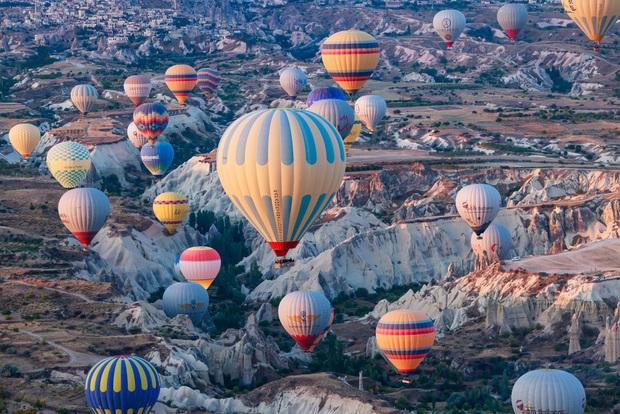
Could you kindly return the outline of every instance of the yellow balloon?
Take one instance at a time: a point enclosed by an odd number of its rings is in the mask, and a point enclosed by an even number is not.
[[[188,214],[189,208],[189,203],[187,197],[181,194],[173,192],[167,192],[161,194],[156,197],[153,203],[153,210],[156,217],[170,234],[174,234],[179,225],[184,221]]]
[[[41,136],[38,127],[31,124],[22,123],[24,124],[18,124],[12,127],[9,132],[9,140],[15,151],[19,153],[23,157],[27,159],[39,143]]]
[[[362,128],[361,123],[358,117],[356,115],[355,121],[351,130],[348,136],[346,136],[344,140],[344,144],[345,152],[348,153],[352,146],[352,144],[356,142],[361,134]]]
[[[568,15],[586,35],[592,41],[596,42],[598,48],[605,35],[610,29],[614,27],[617,20],[620,15],[620,0],[562,0],[563,7]]]

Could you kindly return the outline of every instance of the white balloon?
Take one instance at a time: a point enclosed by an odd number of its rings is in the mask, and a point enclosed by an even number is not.
[[[355,113],[363,124],[372,132],[374,132],[377,126],[384,117],[387,110],[387,105],[384,98],[378,95],[365,95],[356,100],[355,107]]]
[[[464,187],[456,194],[456,207],[459,214],[479,237],[484,232],[499,212],[501,204],[501,197],[498,191],[492,186],[485,184],[473,184]]]
[[[471,240],[471,245],[472,249],[477,256],[484,257],[491,259],[506,259],[512,247],[512,236],[506,227],[500,224],[491,224],[485,231],[480,239],[475,233],[472,233]]]
[[[584,387],[575,376],[565,371],[553,369],[539,369],[527,373],[520,377],[513,386],[511,398],[514,414],[554,413],[569,414],[583,414],[585,410],[586,398]]]
[[[300,68],[295,67],[284,69],[280,74],[280,85],[290,97],[294,98],[303,90],[307,83],[307,79],[305,74]]]
[[[349,135],[355,121],[355,114],[349,103],[343,100],[337,99],[324,99],[314,103],[308,110],[322,116],[335,126],[343,139]]]
[[[448,47],[451,47],[464,30],[466,25],[466,17],[458,10],[449,9],[438,12],[434,17],[433,22],[433,27],[438,34],[445,42]]]
[[[498,10],[497,19],[499,24],[511,40],[515,40],[519,32],[526,26],[528,19],[528,14],[527,7],[523,4],[509,3],[504,5]]]

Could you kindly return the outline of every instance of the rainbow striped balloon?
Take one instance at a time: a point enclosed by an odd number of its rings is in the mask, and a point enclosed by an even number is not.
[[[350,95],[362,88],[377,67],[380,56],[380,51],[378,43],[376,39],[368,33],[357,30],[347,30],[333,34],[325,41],[321,47],[321,54],[323,63],[327,71],[336,83],[345,91]]]
[[[200,91],[205,95],[209,96],[214,94],[219,85],[221,81],[221,77],[218,71],[214,69],[208,68],[202,68],[197,73],[197,85]]]
[[[143,75],[132,75],[127,78],[124,83],[124,91],[127,96],[136,107],[144,103],[149,96],[151,91],[152,85],[150,80],[147,76]]]
[[[165,80],[166,84],[177,100],[179,104],[184,105],[187,98],[194,88],[197,82],[197,72],[189,65],[180,64],[169,67],[165,74]]]
[[[96,414],[148,414],[156,403],[160,392],[160,380],[156,369],[147,361],[137,356],[115,356],[104,359],[92,367],[86,377],[84,389],[87,403]]]
[[[173,192],[165,192],[156,197],[153,203],[153,210],[156,217],[164,227],[165,227],[169,234],[174,234],[179,225],[184,221],[188,214],[189,208],[189,202],[187,197],[182,194]]]
[[[160,103],[146,103],[139,106],[134,110],[133,117],[133,121],[139,130],[149,141],[153,141],[159,137],[163,133],[167,126],[169,121],[169,115],[164,105]]]
[[[400,374],[407,374],[413,372],[420,364],[430,351],[435,339],[435,329],[432,321],[423,313],[405,309],[401,309],[386,313],[379,321],[376,328],[376,336],[377,346],[385,357]]]
[[[141,160],[150,173],[156,176],[161,176],[168,170],[171,165],[174,158],[174,150],[171,144],[164,141],[157,141],[155,144],[149,143],[142,146],[140,154],[141,154]]]
[[[308,228],[313,224],[328,205],[341,184],[345,169],[345,154],[342,140],[336,128],[320,115],[304,110],[279,108],[255,111],[241,117],[229,126],[220,140],[217,153],[217,170],[222,186],[233,203],[271,246],[277,256],[282,257],[291,249],[295,247]]]
[[[179,268],[184,277],[191,282],[197,283],[206,289],[208,289],[219,273],[221,266],[221,259],[219,253],[214,249],[210,247],[200,246],[187,248],[180,256],[179,261]]]
[[[91,166],[89,151],[86,147],[76,142],[66,141],[55,145],[48,151],[46,161],[48,169],[54,178],[65,188],[71,188],[78,187],[85,179]]]
[[[91,85],[86,84],[82,85],[78,85],[72,88],[70,95],[71,100],[74,106],[84,115],[90,112],[94,109],[98,96],[97,90]]]

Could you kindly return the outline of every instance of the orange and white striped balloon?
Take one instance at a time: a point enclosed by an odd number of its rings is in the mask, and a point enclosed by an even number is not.
[[[221,266],[221,259],[219,254],[214,248],[203,246],[187,248],[181,255],[179,261],[179,268],[182,274],[188,281],[197,283],[206,289],[209,288],[219,273]]]

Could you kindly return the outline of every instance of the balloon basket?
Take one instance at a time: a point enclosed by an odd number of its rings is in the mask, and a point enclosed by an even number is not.
[[[401,379],[401,383],[408,385],[412,384],[413,382],[414,381],[410,378],[406,376],[402,378]]]
[[[294,260],[292,259],[280,258],[282,259],[277,259],[274,263],[274,267],[275,269],[279,269],[291,267],[294,265]]]

